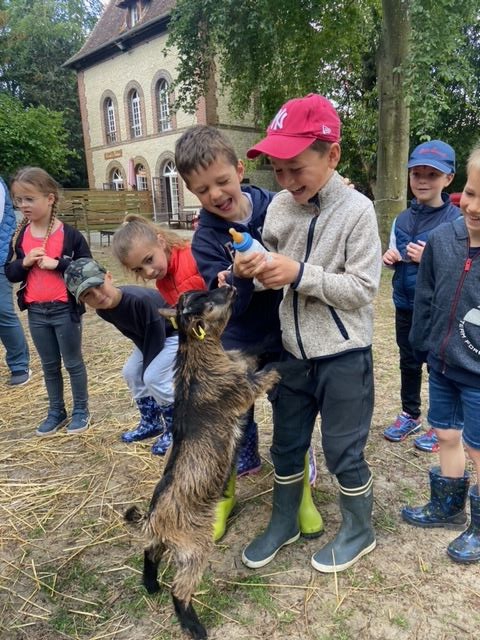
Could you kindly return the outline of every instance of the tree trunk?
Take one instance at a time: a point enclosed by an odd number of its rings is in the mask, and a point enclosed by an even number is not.
[[[377,79],[379,99],[377,167],[377,179],[375,193],[375,205],[383,247],[386,248],[393,218],[406,207],[407,184],[408,176],[406,168],[409,148],[409,108],[407,104],[404,78],[409,44],[410,27],[408,11],[409,0],[382,0],[383,12],[382,29],[377,61]]]

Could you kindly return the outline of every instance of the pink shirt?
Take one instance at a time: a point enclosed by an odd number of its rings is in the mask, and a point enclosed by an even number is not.
[[[25,297],[26,304],[48,302],[68,302],[68,296],[66,286],[61,273],[55,270],[49,270],[41,269],[36,264],[29,270],[26,282]],[[64,243],[64,232],[63,223],[61,226],[49,236],[46,245],[46,255],[53,258],[57,258],[61,257]],[[22,248],[26,256],[33,248],[43,247],[44,239],[32,236],[29,224],[25,230],[22,242]]]

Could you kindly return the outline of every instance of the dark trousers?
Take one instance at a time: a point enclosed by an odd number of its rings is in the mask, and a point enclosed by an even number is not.
[[[320,412],[322,444],[327,466],[330,472],[336,476],[341,486],[348,488],[363,487],[370,479],[370,470],[364,458],[364,449],[367,441],[373,411],[374,395],[373,368],[371,348],[317,360],[299,360],[291,356],[278,367],[282,374],[282,379],[270,394],[273,410],[274,431],[271,452],[276,474],[280,476],[289,476],[301,472],[304,467],[304,459],[309,447],[316,418]]]
[[[87,411],[88,394],[87,389],[87,374],[81,351],[81,336],[82,332],[81,323],[72,321],[68,304],[55,302],[47,303],[31,304],[28,309],[28,318],[30,331],[32,338],[41,360],[49,401],[49,409],[57,414],[65,408],[63,379],[61,366],[63,362],[69,374],[73,399],[73,411]]]
[[[399,348],[400,358],[401,386],[401,398],[402,410],[414,418],[418,418],[421,413],[421,395],[422,373],[422,365],[414,358],[412,348],[408,339],[412,323],[413,311],[409,310],[396,308],[395,315],[396,340]]]

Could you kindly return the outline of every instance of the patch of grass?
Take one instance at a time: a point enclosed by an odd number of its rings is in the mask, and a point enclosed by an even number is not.
[[[211,575],[207,573],[203,577],[202,581],[197,591],[196,596],[201,604],[195,606],[198,614],[202,622],[208,629],[223,623],[224,619],[221,615],[224,611],[227,615],[231,616],[237,605],[234,590],[227,585],[223,584],[220,590],[216,584],[215,585]]]
[[[409,628],[409,624],[405,617],[399,614],[399,615],[394,616],[391,620],[392,624],[393,624],[403,629],[407,629]]]
[[[418,496],[418,490],[405,485],[400,486],[400,491],[402,502],[407,502],[405,503],[411,504],[415,503],[421,500]]]
[[[260,608],[276,614],[278,608],[270,593],[270,589],[266,586],[264,586],[265,580],[262,576],[249,576],[239,581],[243,584],[240,588],[250,601],[255,604]]]
[[[313,489],[312,492],[313,497],[316,504],[327,504],[334,503],[337,498],[336,494],[325,491],[321,489]]]
[[[80,562],[75,562],[69,566],[66,573],[60,576],[60,584],[62,590],[69,589],[73,589],[78,592],[85,594],[95,591],[101,591],[102,583],[99,581],[98,576],[95,571],[87,568]]]
[[[376,515],[375,519],[375,523],[376,529],[385,531],[389,533],[393,533],[397,530],[399,522],[399,516],[397,513],[393,513],[386,510],[380,510]]]

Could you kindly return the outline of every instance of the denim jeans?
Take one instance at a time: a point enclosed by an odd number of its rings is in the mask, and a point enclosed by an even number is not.
[[[63,378],[61,369],[62,359],[65,367],[69,374],[73,400],[73,413],[87,410],[88,395],[87,386],[87,374],[81,351],[81,340],[82,328],[81,323],[72,321],[68,304],[58,302],[31,304],[28,308],[28,316],[29,326],[32,338],[41,360],[49,401],[49,411],[57,413],[62,411],[65,407]]]
[[[439,372],[432,369],[429,374],[429,404],[428,421],[431,426],[437,429],[452,429],[463,430],[463,441],[473,449],[480,450],[480,388],[473,387],[450,379]]]
[[[12,285],[6,278],[3,265],[0,269],[0,339],[4,346],[6,351],[6,362],[11,372],[29,371],[29,351],[22,326],[15,312],[14,308],[12,290]]]
[[[123,375],[135,400],[148,396],[152,396],[160,406],[172,404],[174,400],[174,389],[173,385],[174,369],[178,346],[178,335],[166,338],[164,347],[143,372],[143,353],[136,347],[126,362],[123,368]]]

